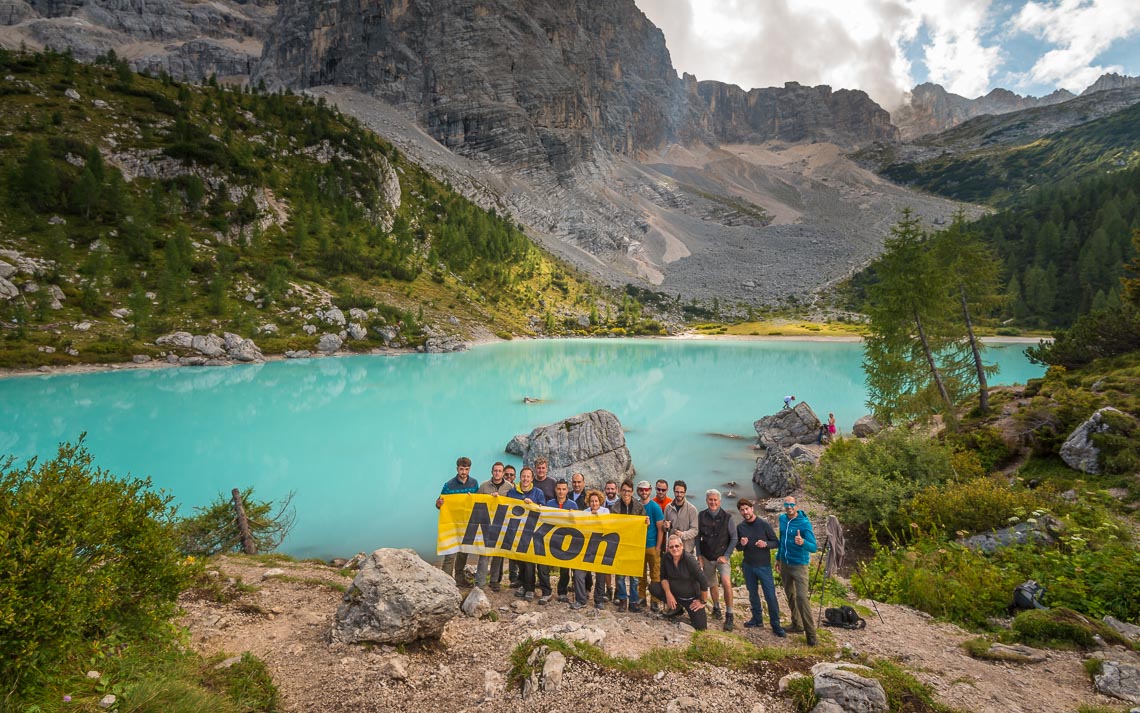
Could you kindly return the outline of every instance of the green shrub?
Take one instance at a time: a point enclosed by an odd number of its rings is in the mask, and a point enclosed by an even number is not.
[[[182,549],[186,554],[207,556],[227,552],[236,552],[242,549],[241,536],[235,516],[232,495],[221,494],[207,507],[195,508],[196,514],[177,523],[177,531]],[[275,509],[274,502],[253,500],[253,488],[247,488],[240,494],[255,546],[258,552],[268,552],[280,545],[292,527],[296,512],[291,507],[292,493],[288,494],[281,505]]]
[[[924,531],[936,528],[949,533],[963,532],[974,533],[1007,527],[1012,516],[1022,517],[1044,505],[1034,491],[1014,489],[992,478],[977,478],[964,483],[945,484],[928,487],[910,499],[898,514],[893,524],[898,532],[908,530],[912,522]]]
[[[893,428],[870,439],[839,439],[824,452],[807,486],[809,493],[836,514],[845,525],[891,522],[901,505],[924,488],[955,480],[952,449],[923,435]]]
[[[790,698],[797,713],[807,713],[815,708],[819,701],[814,690],[814,676],[807,675],[790,680],[787,687],[786,692]]]
[[[1071,648],[1092,649],[1098,645],[1095,638],[1098,634],[1107,641],[1118,643],[1124,643],[1119,634],[1103,623],[1088,618],[1070,609],[1059,607],[1047,609],[1021,611],[1012,621],[1012,632],[1021,643],[1052,648]]]
[[[1092,441],[1100,451],[1099,460],[1105,474],[1129,474],[1140,471],[1140,422],[1127,413],[1106,411],[1102,415],[1103,423],[1108,426],[1107,430],[1092,435]]]
[[[989,473],[999,469],[1009,463],[1016,453],[1005,441],[999,431],[995,428],[987,426],[948,435],[946,439],[948,444],[958,451],[967,451],[973,454],[978,460],[984,472]]]
[[[0,463],[0,585],[0,683],[0,693],[19,692],[93,640],[110,636],[169,635],[168,619],[175,611],[175,601],[193,573],[178,549],[171,522],[170,496],[153,491],[149,480],[120,479],[94,466],[81,438],[77,444],[62,444],[55,458],[42,464],[33,459],[23,468],[14,468],[12,457]]]
[[[227,657],[223,654],[217,654],[206,662],[206,666],[203,670],[203,683],[210,688],[223,693],[238,706],[241,712],[264,711],[268,712],[277,710],[279,699],[278,692],[264,663],[248,652],[244,652],[240,661],[226,668],[216,668],[216,665]]]

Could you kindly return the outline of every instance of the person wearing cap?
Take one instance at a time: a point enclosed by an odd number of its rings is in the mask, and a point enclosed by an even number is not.
[[[781,624],[779,609],[771,566],[771,552],[777,548],[779,541],[776,533],[767,521],[756,516],[753,501],[743,497],[736,503],[743,521],[737,525],[738,549],[744,553],[741,567],[749,597],[752,618],[744,624],[745,629],[763,626],[763,610],[758,590],[762,588],[765,602],[768,608],[769,619],[774,635],[781,638],[787,636]]]
[[[779,542],[777,556],[777,570],[781,575],[788,605],[791,624],[790,631],[797,633],[801,630],[805,633],[808,646],[814,646],[818,642],[809,600],[809,566],[811,553],[817,552],[817,545],[811,522],[802,510],[797,510],[796,498],[788,495],[783,504],[784,511],[779,517]]]
[[[640,600],[644,602],[648,600],[648,585],[652,582],[657,582],[660,578],[660,567],[661,557],[658,543],[663,541],[663,511],[656,501],[651,497],[652,489],[649,481],[643,480],[636,483],[637,494],[649,521],[646,538],[645,564],[643,575],[640,579],[638,591]],[[650,606],[651,611],[655,612],[659,610],[658,600],[654,597]]]

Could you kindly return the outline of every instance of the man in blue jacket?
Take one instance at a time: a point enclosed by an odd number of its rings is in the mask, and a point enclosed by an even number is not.
[[[471,461],[468,457],[459,457],[456,463],[456,476],[445,483],[436,502],[436,506],[439,510],[443,503],[442,495],[456,494],[477,493],[479,486],[478,480],[470,477]],[[445,573],[453,576],[457,586],[462,587],[470,586],[467,579],[466,568],[468,555],[465,551],[444,556],[442,568]]]
[[[796,632],[802,631],[806,634],[807,644],[813,646],[818,643],[809,600],[809,566],[811,553],[817,552],[817,544],[810,520],[802,510],[797,510],[796,498],[789,496],[784,499],[784,511],[779,517],[779,543],[777,555],[777,570],[781,575],[787,601],[789,605],[791,625],[789,631]]]

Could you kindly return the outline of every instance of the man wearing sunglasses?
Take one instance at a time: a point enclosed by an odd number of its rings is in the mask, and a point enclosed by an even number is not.
[[[661,555],[658,542],[663,541],[663,512],[656,500],[651,497],[652,491],[648,481],[643,480],[637,483],[637,495],[650,521],[647,531],[645,557],[645,569],[639,583],[639,597],[642,602],[647,601],[649,584],[660,580],[660,567]],[[650,611],[655,612],[659,610],[658,600],[653,598]]]
[[[809,600],[809,566],[811,553],[817,552],[817,544],[810,520],[802,510],[798,510],[795,497],[785,497],[783,508],[784,512],[779,516],[779,546],[777,554],[777,570],[781,576],[790,612],[791,632],[804,631],[809,647],[817,644],[817,638]]]
[[[654,502],[656,502],[661,509],[663,513],[673,499],[668,496],[669,486],[667,481],[663,479],[656,480]]]

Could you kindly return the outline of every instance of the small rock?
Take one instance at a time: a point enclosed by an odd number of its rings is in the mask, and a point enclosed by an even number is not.
[[[241,656],[236,656],[225,659],[213,667],[217,670],[227,669],[241,662],[242,658]]]
[[[680,697],[669,702],[666,707],[666,713],[695,713],[701,710],[699,699],[690,697]]]
[[[101,708],[108,709],[112,707],[116,704],[117,700],[116,696],[112,694],[107,694],[100,700],[99,705]]]
[[[492,606],[485,594],[479,587],[474,587],[463,602],[461,609],[465,615],[475,618],[479,618],[492,610]]]
[[[101,673],[95,670],[91,670],[86,673],[86,677],[89,679],[96,680],[101,677]]]
[[[562,682],[564,669],[566,664],[566,658],[561,652],[555,651],[551,651],[547,656],[543,666],[542,677],[542,690],[549,692],[555,692],[559,691]]]
[[[408,676],[407,665],[407,659],[402,655],[397,654],[386,659],[379,668],[379,673],[393,680],[406,681]]]
[[[92,323],[85,321],[74,325],[73,328],[75,331],[84,332],[89,331],[92,327]]]
[[[153,360],[149,355],[141,354],[137,354],[132,357],[133,364],[141,364],[148,363]]]
[[[280,568],[271,568],[264,571],[262,575],[262,580],[272,577],[285,575],[286,573],[284,569]]]
[[[304,324],[302,330],[308,335],[314,335],[317,331],[317,326],[310,324]]]
[[[505,687],[502,675],[495,671],[488,669],[484,675],[484,690],[483,699],[487,700],[495,698],[501,694]]]
[[[81,99],[79,93],[73,88],[69,88],[65,90],[64,94],[69,100],[77,101]]]

